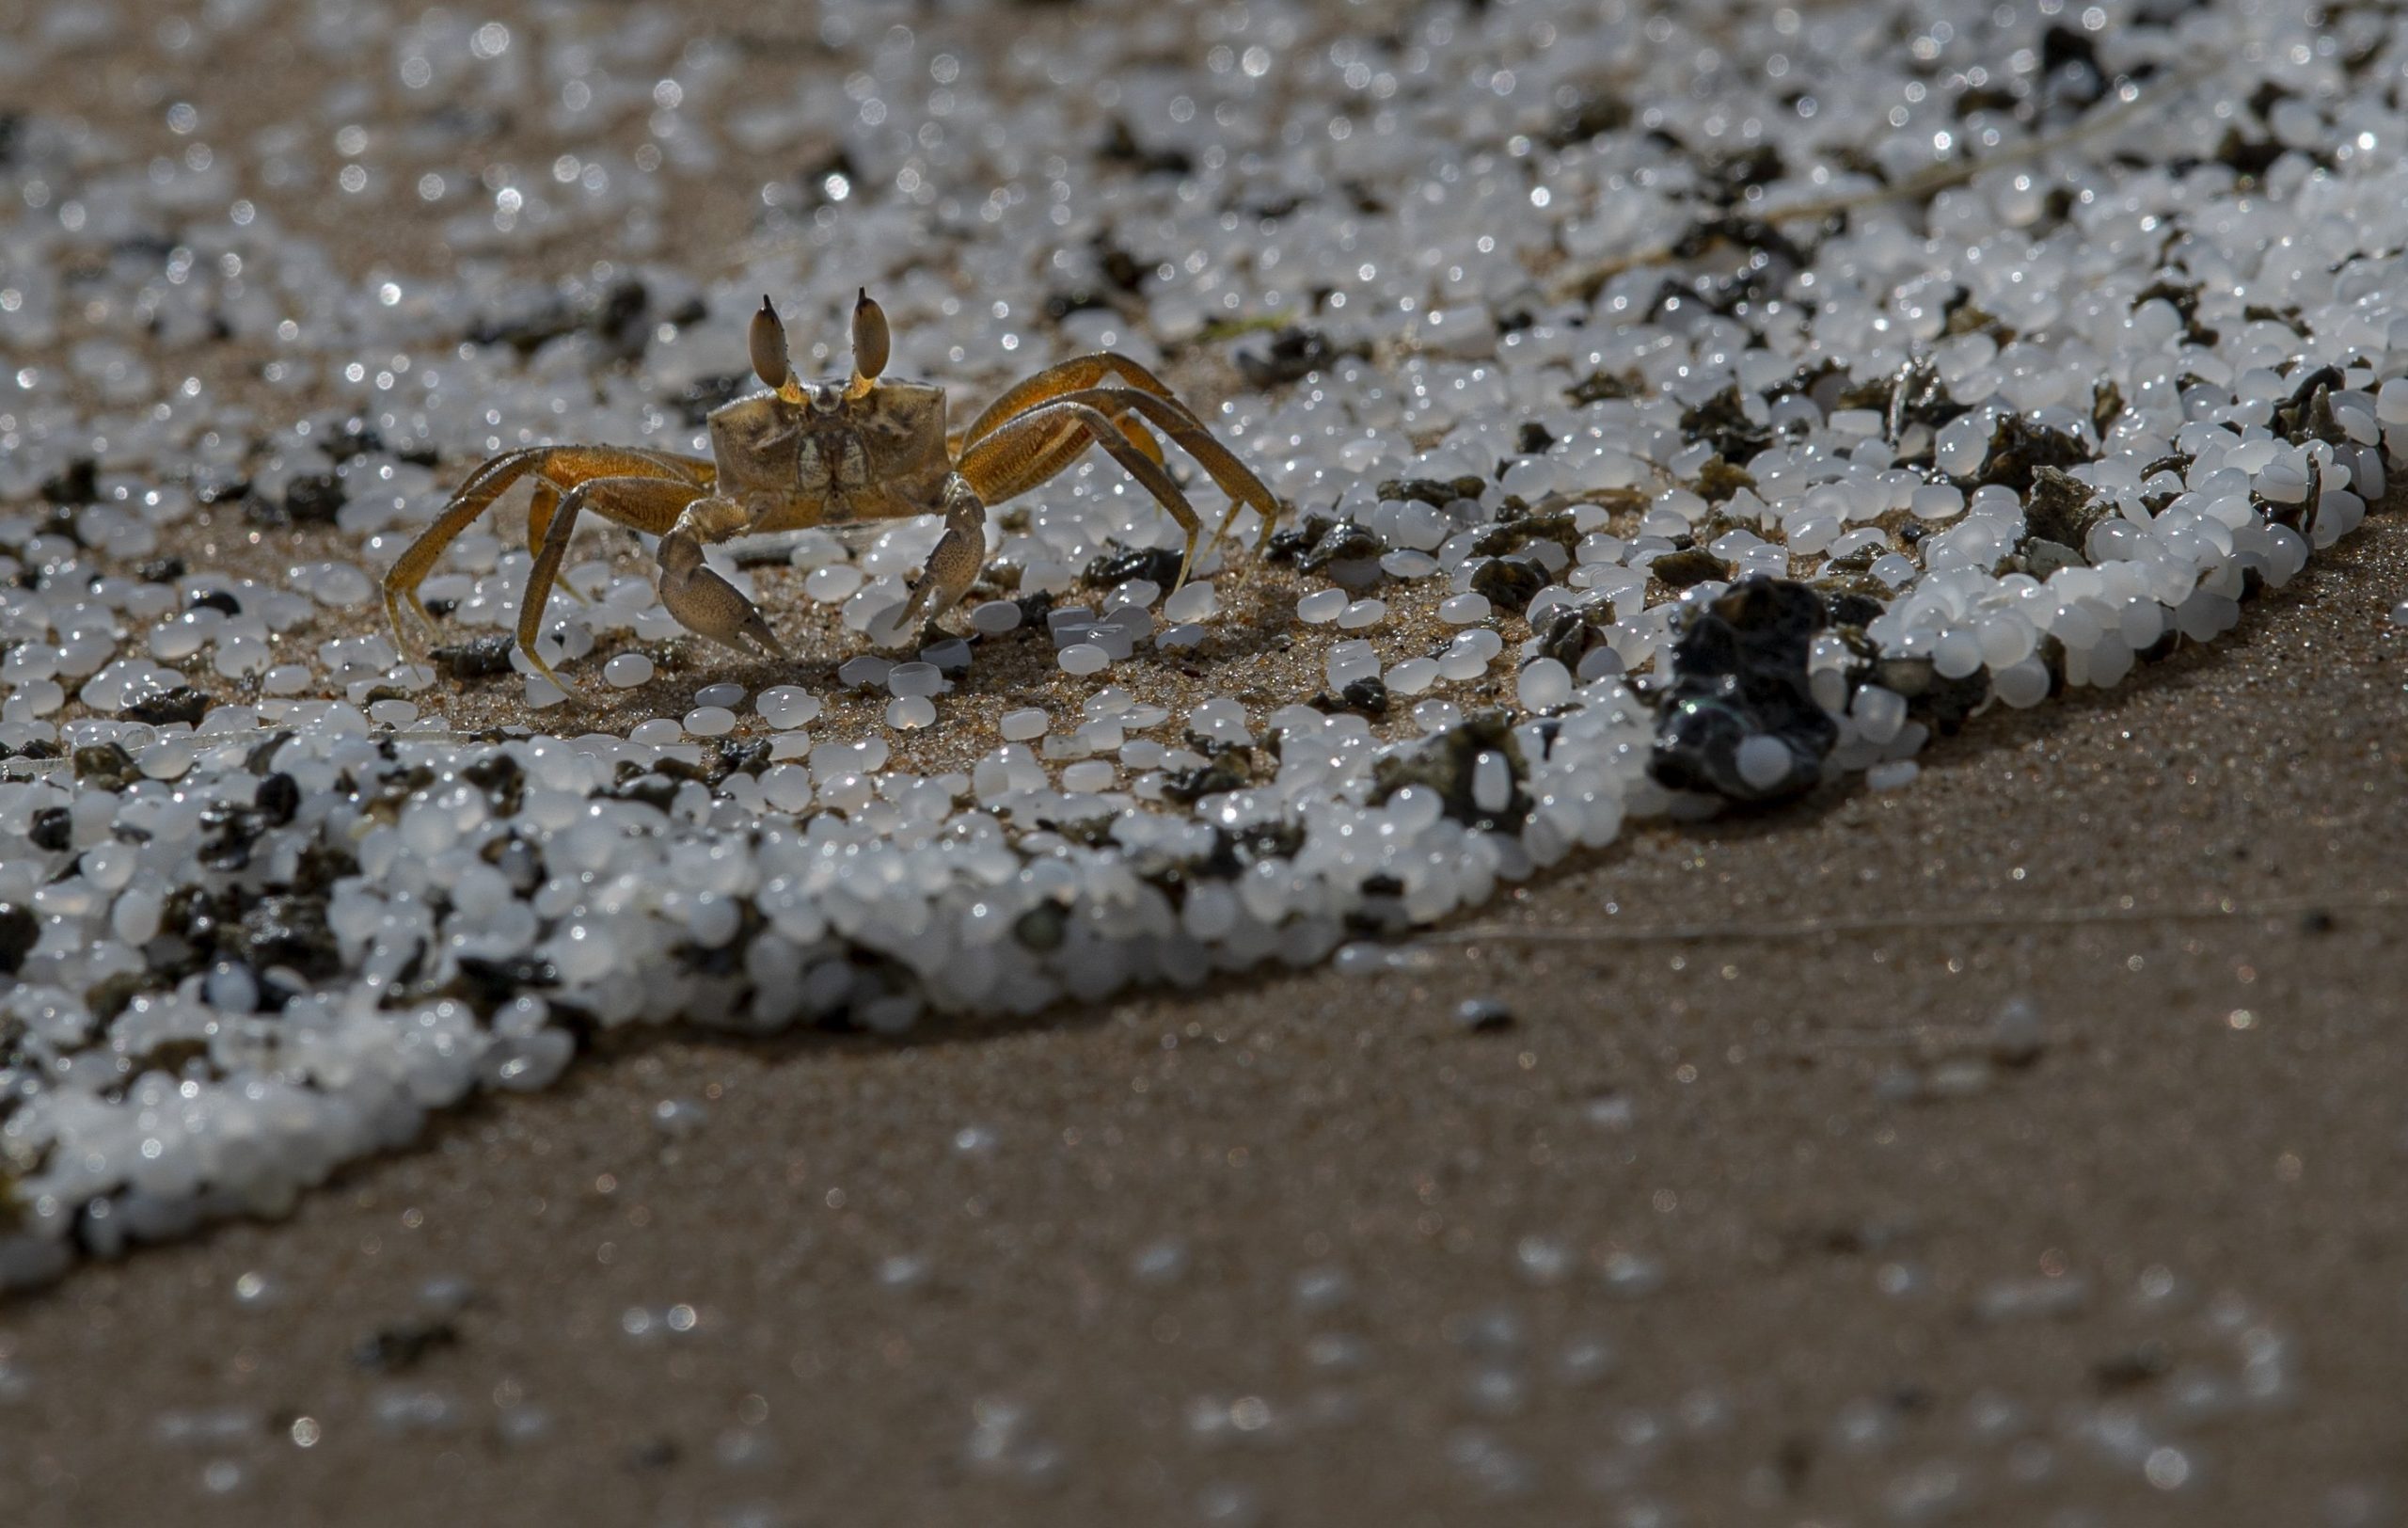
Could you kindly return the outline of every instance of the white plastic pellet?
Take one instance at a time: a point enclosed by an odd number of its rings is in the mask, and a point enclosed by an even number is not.
[[[1043,736],[1050,726],[1050,718],[1044,710],[1033,708],[1026,708],[1005,712],[999,721],[999,731],[1006,740],[1024,741]]]

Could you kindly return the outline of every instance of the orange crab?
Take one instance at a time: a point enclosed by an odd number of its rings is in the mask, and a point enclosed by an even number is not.
[[[784,326],[767,296],[750,329],[751,363],[769,390],[726,404],[709,415],[710,460],[641,448],[569,445],[525,448],[491,458],[470,474],[436,519],[398,559],[382,581],[388,616],[404,647],[403,606],[433,624],[416,592],[447,546],[521,477],[534,478],[527,532],[534,560],[519,612],[516,641],[538,670],[558,680],[535,648],[547,605],[579,515],[586,510],[658,538],[659,597],[683,626],[744,654],[787,655],[758,608],[704,562],[703,546],[739,535],[940,513],[946,527],[893,630],[906,634],[951,609],[976,578],[985,561],[985,510],[1057,476],[1093,444],[1106,449],[1185,531],[1181,583],[1196,554],[1204,524],[1168,471],[1149,424],[1180,445],[1233,501],[1257,511],[1262,543],[1284,507],[1263,484],[1145,366],[1113,352],[1091,353],[1045,369],[1006,390],[963,430],[948,434],[945,390],[927,381],[881,378],[891,342],[883,311],[863,290],[851,315],[851,376],[806,384],[792,372]]]

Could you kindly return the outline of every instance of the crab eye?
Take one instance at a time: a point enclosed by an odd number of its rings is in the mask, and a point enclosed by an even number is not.
[[[750,357],[755,373],[766,385],[775,388],[782,387],[791,373],[784,326],[768,297],[765,294],[762,307],[752,320],[749,337]]]
[[[890,330],[881,308],[862,288],[852,318],[852,340],[855,375],[864,379],[875,378],[884,370],[890,353]]]

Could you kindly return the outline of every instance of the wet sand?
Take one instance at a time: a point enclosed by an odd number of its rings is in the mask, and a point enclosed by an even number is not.
[[[2396,1382],[2408,1313],[2408,1231],[2394,1185],[2402,1153],[2400,758],[2408,644],[2384,618],[2408,576],[2408,530],[2384,516],[2214,646],[2152,667],[2119,692],[1979,719],[1907,788],[1688,829],[1648,827],[1433,941],[1434,968],[1366,979],[1319,970],[893,1043],[806,1037],[760,1045],[670,1035],[584,1063],[554,1092],[485,1104],[441,1123],[424,1148],[349,1172],[279,1226],[239,1225],[72,1278],[0,1313],[0,1350],[23,1392],[7,1409],[0,1488],[15,1521],[674,1522],[952,1521],[1593,1522],[1634,1500],[1676,1507],[1683,1522],[1885,1520],[1953,1472],[1967,1521],[2382,1522],[2408,1492],[2408,1411]],[[2057,1438],[2067,1409],[2117,1402],[2153,1415],[2187,1376],[2239,1377],[2249,1342],[2284,1344],[2282,1394],[2184,1427],[2178,1488]],[[2015,996],[2038,1005],[2046,1043],[2029,1065],[1975,1067],[1989,1018]],[[362,1344],[435,1322],[430,1280],[470,1292],[440,1338],[397,1373],[362,1366]],[[1451,1015],[1474,995],[1510,1003],[1510,1029],[1471,1033]],[[2018,1485],[2015,1438],[2055,1440],[2053,1470]],[[227,1407],[239,1433],[199,1445],[161,1436]],[[663,1099],[702,1104],[700,1127],[671,1137],[651,1119]],[[1988,1438],[1973,1420],[1995,1396],[2027,1420]],[[255,1272],[281,1297],[246,1309],[236,1281]],[[440,1417],[415,1431],[378,1419],[378,1404]],[[202,1485],[216,1461],[241,1471],[222,1499]]]

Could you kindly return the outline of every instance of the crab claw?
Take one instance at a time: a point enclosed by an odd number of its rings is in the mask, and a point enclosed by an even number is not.
[[[766,656],[786,661],[790,657],[757,607],[716,571],[703,565],[698,556],[689,568],[665,567],[658,584],[663,604],[684,627],[749,657]]]

